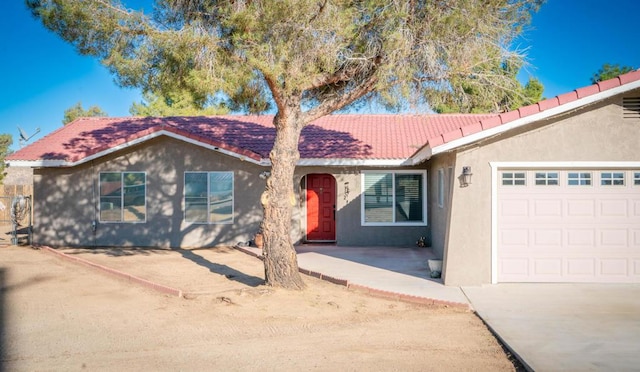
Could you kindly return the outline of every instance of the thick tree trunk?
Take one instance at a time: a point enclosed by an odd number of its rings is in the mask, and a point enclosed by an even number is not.
[[[288,115],[281,112],[276,116],[275,123],[277,131],[275,142],[270,157],[272,165],[271,173],[261,200],[264,210],[264,219],[262,223],[262,229],[264,240],[263,254],[264,258],[266,284],[268,285],[290,289],[303,289],[305,285],[298,271],[297,256],[290,237],[292,225],[292,210],[296,200],[293,185],[293,179],[295,167],[299,158],[298,145],[302,124],[297,122],[296,115]]]

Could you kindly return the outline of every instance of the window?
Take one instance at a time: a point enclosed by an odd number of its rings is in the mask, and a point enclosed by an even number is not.
[[[624,185],[625,181],[624,172],[602,172],[601,175],[601,185],[604,186],[613,186]]]
[[[185,221],[189,222],[223,224],[233,223],[234,188],[233,181],[233,172],[185,172],[185,190],[184,194],[185,216]]]
[[[394,172],[363,172],[362,184],[364,190],[362,200],[362,225],[426,225],[426,208],[425,203],[426,187],[425,182],[426,172],[398,171]]]
[[[536,172],[535,175],[535,185],[559,185],[559,176],[558,172]]]
[[[523,172],[505,172],[503,173],[502,174],[502,185],[508,186],[513,185],[521,186],[526,184],[525,179],[526,181],[525,173]]]
[[[99,174],[100,204],[100,222],[144,222],[146,219],[146,177],[144,172],[105,172]]]
[[[437,172],[437,176],[438,194],[437,193],[438,199],[438,206],[441,208],[445,207],[444,206],[445,193],[444,186],[444,170],[440,168]]]
[[[592,176],[590,172],[569,172],[568,175],[568,185],[580,185],[582,186],[587,185],[591,185],[591,180]]]
[[[634,172],[634,185],[640,185],[640,172]]]

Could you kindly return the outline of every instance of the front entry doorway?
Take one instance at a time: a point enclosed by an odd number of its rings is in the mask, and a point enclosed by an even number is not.
[[[306,241],[325,242],[331,242],[336,240],[336,225],[335,221],[336,209],[336,182],[333,176],[328,174],[307,174],[306,191],[307,223],[306,236]]]

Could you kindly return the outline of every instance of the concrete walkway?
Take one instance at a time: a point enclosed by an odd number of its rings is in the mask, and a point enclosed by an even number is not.
[[[354,247],[344,247],[313,245],[296,246],[298,254],[298,262],[300,268],[322,273],[333,277],[347,280],[350,284],[354,284],[382,291],[411,296],[433,299],[439,302],[446,302],[469,305],[467,299],[458,287],[443,286],[441,279],[431,279],[426,260],[436,258],[432,250],[427,248]]]
[[[502,284],[463,288],[475,310],[526,366],[535,371],[637,371],[640,367],[640,285],[628,284],[524,284]]]

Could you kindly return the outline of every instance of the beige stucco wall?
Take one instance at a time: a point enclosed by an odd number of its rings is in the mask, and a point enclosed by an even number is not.
[[[430,234],[429,245],[433,248],[435,255],[439,258],[444,258],[446,239],[449,223],[449,218],[451,194],[452,189],[455,185],[455,174],[454,170],[455,162],[455,158],[454,154],[444,154],[435,158],[428,162],[429,168],[429,174],[428,172],[430,190],[429,195],[429,216]],[[438,171],[443,169],[444,179],[444,202],[441,207],[438,202]]]
[[[266,184],[259,174],[270,169],[210,150],[166,137],[161,137],[76,167],[36,169],[34,179],[34,211],[36,224],[34,228],[34,243],[56,246],[138,246],[161,247],[203,247],[234,244],[251,240],[259,228],[262,217],[262,209],[259,200]],[[293,215],[292,242],[299,243],[305,240],[306,218],[304,176],[313,173],[329,173],[336,179],[336,236],[338,244],[346,246],[414,246],[419,236],[429,236],[428,226],[361,226],[360,212],[361,171],[370,168],[320,167],[297,167],[295,178],[297,200]],[[228,171],[234,171],[234,224],[195,224],[185,222],[183,216],[184,171]],[[92,221],[99,221],[99,201],[98,178],[100,173],[109,171],[146,171],[147,189],[146,194],[147,208],[146,221],[139,223],[115,223],[99,222],[96,231],[92,230]]]
[[[444,282],[448,285],[477,285],[491,282],[491,171],[490,162],[510,162],[533,161],[555,162],[568,161],[640,161],[640,120],[622,119],[622,97],[617,97],[559,117],[530,125],[522,129],[517,129],[459,150],[456,155],[454,175],[461,174],[463,166],[471,166],[473,174],[472,185],[465,188],[453,187],[451,216],[445,255]],[[636,91],[627,95],[636,97],[640,92]]]
[[[34,179],[34,209],[36,224],[34,228],[34,242],[58,246],[70,245],[95,246],[200,247],[233,244],[252,239],[262,218],[262,209],[258,201],[265,184],[257,175],[266,168],[245,161],[166,137],[162,137],[80,166],[67,168],[36,169]],[[182,205],[185,171],[234,171],[234,224],[196,224],[184,222]],[[106,171],[137,171],[146,172],[147,192],[146,196],[147,206],[146,223],[113,223],[99,222],[95,234],[90,227],[93,220],[98,221],[98,173]]]

